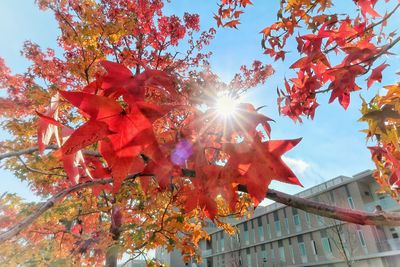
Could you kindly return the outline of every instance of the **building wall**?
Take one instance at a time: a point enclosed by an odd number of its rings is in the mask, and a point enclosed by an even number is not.
[[[400,228],[394,228],[384,227],[380,229],[372,226],[359,226],[351,224],[344,224],[339,221],[309,214],[302,211],[281,205],[272,211],[266,208],[267,212],[251,219],[240,222],[236,225],[240,232],[235,236],[229,236],[221,231],[215,231],[211,233],[211,254],[204,257],[205,262],[202,266],[212,266],[216,267],[223,266],[247,266],[256,267],[271,266],[275,267],[286,266],[346,266],[343,255],[345,249],[352,266],[399,266],[400,242],[399,243]],[[315,193],[315,188],[309,191],[314,192],[309,197],[317,201],[326,202],[351,209],[371,209],[376,204],[384,204],[384,206],[390,206],[392,210],[400,210],[400,207],[384,197],[376,195],[375,192],[378,187],[369,173],[365,173],[360,176],[346,179],[341,178],[340,183],[334,181],[325,183],[316,187],[319,192]],[[342,229],[340,238],[336,229]]]

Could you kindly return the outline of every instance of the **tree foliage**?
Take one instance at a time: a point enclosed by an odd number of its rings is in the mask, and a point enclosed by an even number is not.
[[[57,1],[41,0],[38,7],[53,12],[61,30],[58,43],[63,52],[61,56],[51,49],[43,50],[34,42],[25,42],[22,53],[32,63],[25,73],[14,75],[0,59],[0,88],[7,89],[7,96],[0,99],[3,130],[8,131],[13,139],[1,141],[0,152],[25,151],[4,156],[6,168],[12,170],[18,178],[28,181],[33,191],[42,197],[53,196],[42,208],[44,214],[31,222],[28,227],[15,230],[16,234],[0,250],[0,262],[37,265],[49,262],[54,265],[100,265],[106,262],[111,267],[123,253],[136,256],[159,246],[180,249],[186,261],[192,257],[199,259],[197,247],[199,240],[209,237],[202,228],[207,217],[231,233],[235,230],[223,219],[230,215],[244,216],[265,197],[271,180],[301,185],[296,176],[280,158],[283,154],[298,144],[300,140],[270,140],[271,120],[250,103],[234,103],[248,90],[264,83],[274,72],[271,66],[257,60],[250,66],[242,66],[230,83],[224,83],[211,70],[208,60],[211,54],[206,47],[212,40],[216,32],[213,28],[200,32],[200,15],[185,13],[182,17],[163,14],[164,2],[160,0],[116,1]],[[313,118],[318,105],[317,98],[320,93],[331,93],[330,102],[337,100],[346,109],[350,102],[350,93],[361,89],[359,78],[366,77],[368,87],[381,80],[388,63],[375,63],[400,40],[392,33],[388,34],[383,30],[400,5],[395,5],[382,17],[375,9],[378,0],[353,1],[360,13],[353,17],[330,12],[332,1],[281,1],[276,22],[262,30],[262,47],[269,58],[285,60],[287,40],[295,38],[300,58],[289,67],[297,71],[295,77],[284,81],[283,88],[277,91],[280,113],[298,121],[304,116]],[[397,125],[399,116],[398,85],[387,86],[386,95],[375,97],[369,104],[363,103],[361,120],[369,122],[368,138],[375,138],[378,144],[371,149],[377,168],[375,175],[383,190],[398,198],[398,162],[400,158]],[[11,229],[38,209],[38,204],[24,202],[16,196],[7,194],[0,198],[2,218],[0,222],[0,229]],[[218,26],[238,28],[243,10],[253,3],[247,0],[221,0],[215,18]],[[229,116],[221,112],[221,99],[235,105]],[[336,59],[328,59],[333,52]]]
[[[350,103],[351,93],[362,89],[362,87],[369,88],[376,82],[381,82],[384,69],[390,65],[382,60],[383,56],[392,54],[391,50],[400,40],[390,22],[396,15],[400,6],[399,1],[357,0],[352,1],[359,12],[354,16],[332,12],[334,4],[342,5],[330,0],[315,0],[293,1],[280,1],[280,7],[277,13],[277,21],[261,30],[263,52],[276,60],[284,60],[291,38],[297,45],[297,49],[300,58],[288,67],[296,71],[295,77],[285,80],[282,88],[278,88],[278,103],[281,114],[289,117],[295,121],[302,121],[302,117],[314,118],[315,111],[319,105],[318,99],[321,94],[330,93],[329,103],[337,100],[345,110]],[[368,123],[367,140],[372,139],[376,140],[376,145],[370,148],[377,170],[373,175],[382,187],[382,191],[389,193],[395,198],[399,199],[399,176],[398,169],[399,153],[398,124],[399,114],[398,95],[399,89],[398,84],[386,86],[383,94],[375,97],[370,103],[364,103],[361,109],[362,116],[360,120]],[[229,27],[240,23],[239,18],[245,8],[249,6],[250,1],[244,0],[229,0],[221,2],[216,20],[218,25]],[[381,12],[376,10],[387,9]]]

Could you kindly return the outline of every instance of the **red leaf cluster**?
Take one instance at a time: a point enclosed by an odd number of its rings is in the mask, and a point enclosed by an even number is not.
[[[301,185],[295,175],[281,159],[281,155],[297,144],[300,140],[265,141],[257,127],[262,126],[264,132],[269,136],[271,119],[260,113],[250,104],[238,104],[234,116],[227,118],[218,114],[215,108],[210,108],[204,112],[198,111],[189,106],[174,77],[162,71],[148,70],[134,76],[124,65],[105,61],[101,63],[105,73],[99,73],[96,80],[78,92],[60,91],[60,95],[75,107],[84,116],[84,123],[74,130],[60,124],[56,118],[58,102],[49,108],[45,115],[41,115],[39,131],[41,136],[51,129],[61,127],[65,133],[61,148],[57,153],[64,162],[64,167],[70,179],[75,182],[82,182],[88,179],[101,179],[110,175],[114,179],[112,192],[117,193],[128,174],[144,174],[155,178],[160,190],[169,190],[175,187],[179,188],[187,211],[200,207],[210,218],[214,218],[217,212],[216,198],[223,197],[233,210],[237,201],[237,185],[244,185],[256,204],[264,198],[270,182],[274,179],[284,182]],[[245,69],[241,87],[247,87],[251,80],[264,81],[271,71],[267,69],[260,63],[255,63],[253,71]],[[97,148],[107,165],[103,165],[99,159],[84,155],[82,151],[85,147]],[[146,193],[151,194],[148,190],[150,181],[148,177],[141,177],[141,184]],[[192,169],[195,173],[188,177],[182,169]],[[92,189],[95,194],[106,186]],[[166,138],[165,127],[172,138]],[[50,143],[47,138],[45,143],[41,142],[41,147]]]

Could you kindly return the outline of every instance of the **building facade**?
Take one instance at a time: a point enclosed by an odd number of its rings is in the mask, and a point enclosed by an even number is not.
[[[400,266],[400,227],[382,227],[353,225],[307,213],[297,209],[280,204],[276,203],[268,206],[259,208],[251,219],[235,223],[239,230],[237,235],[230,236],[220,230],[215,229],[210,233],[211,241],[203,241],[203,262],[200,266],[210,267],[235,266],[260,267],[269,266],[277,267],[284,266],[370,266],[376,267],[383,266]],[[298,196],[353,209],[359,209],[373,212],[378,204],[385,211],[400,211],[400,206],[388,196],[375,194],[379,187],[369,171],[350,177],[341,176],[301,192]]]
[[[198,265],[202,267],[221,267],[225,266],[234,267],[256,267],[313,266],[326,266],[333,267],[350,266],[393,267],[400,266],[400,227],[381,227],[356,225],[318,216],[290,207],[277,203],[257,208],[252,219],[239,221],[234,223],[238,229],[237,235],[230,236],[217,228],[209,228],[211,240],[203,240],[200,246],[202,250],[203,263]],[[358,209],[373,212],[378,205],[385,211],[400,211],[400,206],[390,196],[374,193],[380,188],[373,178],[371,171],[365,171],[352,177],[340,176],[299,193],[298,196],[351,209]],[[182,265],[170,262],[170,266],[178,267]]]

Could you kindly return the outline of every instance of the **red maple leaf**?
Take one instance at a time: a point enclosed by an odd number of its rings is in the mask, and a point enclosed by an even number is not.
[[[369,89],[375,81],[381,82],[382,78],[382,71],[388,66],[390,65],[383,63],[382,64],[375,68],[372,72],[370,76],[367,80],[367,85]]]
[[[250,144],[244,142],[240,144],[234,144],[228,145],[226,151],[230,154],[230,158],[227,167],[236,169],[241,173],[241,177],[237,181],[246,186],[248,191],[253,198],[256,204],[264,199],[269,185],[272,180],[276,180],[287,183],[301,185],[295,174],[290,169],[283,161],[281,158],[282,154],[286,152],[299,143],[301,139],[285,140],[275,140],[273,141],[261,142],[259,138],[254,138],[254,142]]]
[[[122,181],[133,167],[139,173],[144,166],[142,162],[141,169],[135,162],[143,147],[150,143],[154,143],[155,138],[151,130],[152,124],[140,111],[137,106],[131,105],[124,110],[117,101],[106,97],[77,92],[61,92],[61,95],[74,105],[85,113],[90,118],[87,122],[73,132],[71,136],[63,146],[62,151],[66,156],[100,140],[100,150],[103,156],[111,168],[115,182],[114,187],[118,188]],[[140,137],[140,142],[134,142],[135,137]]]

